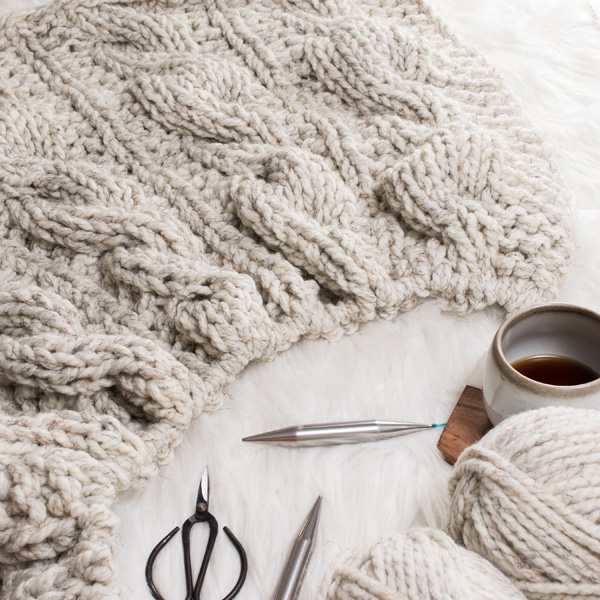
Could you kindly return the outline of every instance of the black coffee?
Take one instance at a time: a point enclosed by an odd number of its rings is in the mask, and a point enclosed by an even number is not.
[[[584,384],[599,378],[600,374],[593,369],[582,363],[574,359],[555,355],[535,355],[522,358],[510,364],[512,367],[528,378],[542,383],[559,386],[571,386]]]

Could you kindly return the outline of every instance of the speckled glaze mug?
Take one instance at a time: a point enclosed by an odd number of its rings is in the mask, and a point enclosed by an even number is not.
[[[512,315],[498,329],[486,358],[483,373],[483,392],[485,409],[494,426],[509,416],[527,410],[553,405],[600,409],[600,315],[588,309],[573,305],[556,303],[533,306]],[[561,357],[575,362],[592,372],[589,380],[577,385],[559,385],[549,384],[526,376],[513,366],[523,364],[525,359],[540,356]]]

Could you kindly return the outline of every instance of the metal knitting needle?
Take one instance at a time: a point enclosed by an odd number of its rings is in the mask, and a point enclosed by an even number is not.
[[[284,444],[319,445],[358,443],[376,441],[410,433],[421,430],[441,427],[446,424],[426,424],[402,422],[375,420],[367,421],[339,422],[294,426],[267,432],[243,438],[243,441]]]
[[[283,571],[275,593],[271,600],[292,600],[296,598],[302,584],[305,572],[311,556],[319,517],[322,495],[319,495],[301,528],[295,540]]]

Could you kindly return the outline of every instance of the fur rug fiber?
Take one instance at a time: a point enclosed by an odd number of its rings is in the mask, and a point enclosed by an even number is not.
[[[245,600],[270,597],[293,538],[316,496],[324,494],[318,540],[299,600],[318,597],[320,587],[340,552],[350,548],[366,550],[374,541],[416,525],[434,527],[444,522],[448,504],[447,484],[451,471],[436,451],[439,429],[372,444],[308,448],[269,447],[241,442],[241,437],[293,424],[374,418],[444,423],[501,321],[503,313],[495,307],[461,316],[444,311],[440,303],[428,302],[391,321],[374,321],[338,341],[301,341],[270,362],[251,363],[229,388],[218,411],[194,419],[173,459],[143,490],[131,490],[114,506],[120,521],[118,532],[118,576],[123,600],[151,598],[143,576],[146,558],[157,541],[192,514],[202,468],[208,464],[211,482],[211,510],[222,525],[228,525],[247,549],[249,564],[248,579],[238,598]],[[507,0],[500,4],[491,0],[434,0],[433,5],[463,40],[476,48],[500,71],[534,125],[544,133],[558,154],[560,170],[574,200],[575,242],[574,264],[561,286],[557,299],[600,310],[600,204],[600,97],[596,75],[600,70],[600,27],[594,1]],[[205,598],[222,598],[234,582],[238,572],[237,555],[220,534],[202,593]],[[185,597],[181,544],[173,541],[156,562],[156,583],[167,599]],[[46,3],[42,0],[0,0],[0,15]],[[201,529],[192,533],[192,546],[203,548],[207,533]]]

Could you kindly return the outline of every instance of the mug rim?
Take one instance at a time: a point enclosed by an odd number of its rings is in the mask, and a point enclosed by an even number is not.
[[[501,325],[495,334],[492,346],[492,355],[501,374],[513,383],[531,392],[541,393],[546,396],[574,398],[600,391],[600,377],[585,383],[571,386],[565,386],[543,383],[527,377],[512,367],[506,358],[502,349],[502,341],[507,330],[517,323],[527,318],[533,314],[537,314],[545,312],[567,312],[580,314],[595,319],[600,325],[600,314],[590,309],[573,304],[556,302],[556,303],[537,304],[521,310],[509,316]]]

